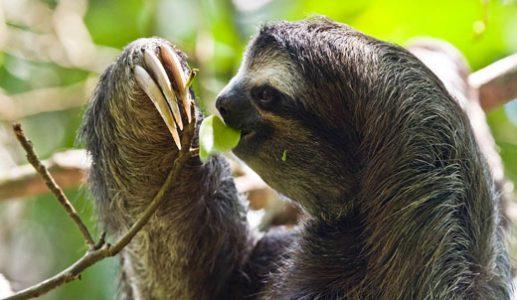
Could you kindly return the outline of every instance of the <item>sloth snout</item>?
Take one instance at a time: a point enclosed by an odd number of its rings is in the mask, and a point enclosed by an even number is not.
[[[215,105],[221,116],[227,125],[239,130],[247,129],[256,118],[257,113],[254,109],[245,93],[231,89],[232,90],[224,91],[218,96]]]
[[[230,114],[230,108],[229,99],[223,95],[222,95],[218,97],[215,104],[217,109],[225,121],[229,116]]]

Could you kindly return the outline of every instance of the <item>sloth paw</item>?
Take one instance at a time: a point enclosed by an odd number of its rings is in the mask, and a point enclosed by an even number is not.
[[[178,149],[181,149],[181,144],[179,131],[183,130],[184,124],[192,122],[192,111],[193,107],[191,97],[188,91],[189,79],[185,75],[181,66],[180,59],[173,49],[168,45],[164,43],[158,46],[158,53],[148,48],[142,49],[143,53],[143,65],[136,65],[134,68],[134,74],[136,81],[152,102],[167,126]]]

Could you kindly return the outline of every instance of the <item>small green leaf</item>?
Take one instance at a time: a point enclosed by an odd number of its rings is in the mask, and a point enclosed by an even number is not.
[[[287,150],[284,150],[281,157],[281,160],[285,162],[287,158]]]
[[[240,132],[225,125],[223,121],[218,116],[212,115],[204,119],[200,127],[199,136],[200,149],[199,154],[202,161],[206,161],[209,156],[218,153],[228,151],[236,147],[240,139]]]

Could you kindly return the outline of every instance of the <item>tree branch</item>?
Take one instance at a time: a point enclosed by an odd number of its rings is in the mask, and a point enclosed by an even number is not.
[[[120,239],[114,244],[104,243],[104,233],[98,244],[87,251],[85,255],[69,267],[56,275],[2,300],[28,299],[40,296],[61,285],[79,278],[81,273],[86,269],[101,260],[108,257],[114,256],[120,252],[147,223],[159,206],[183,167],[187,161],[193,154],[190,149],[196,124],[195,115],[193,115],[193,119],[185,131],[182,145],[182,149],[175,160],[173,166],[164,183],[142,215]]]
[[[506,103],[511,100],[517,98],[517,54],[513,54],[471,74],[468,79],[470,85],[474,88],[478,90],[479,94],[480,103],[484,111],[487,112]]]
[[[25,136],[20,124],[18,123],[13,125],[13,129],[18,140],[25,151],[27,159],[32,166],[33,166],[43,179],[47,186],[56,197],[59,202],[63,207],[71,219],[75,222],[87,245],[91,248],[93,248],[95,244],[92,237],[87,228],[77,213],[75,209],[62,190],[58,185],[45,166],[41,162],[37,156],[31,143]]]
[[[35,196],[50,192],[41,177],[31,165],[27,165],[17,166],[13,167],[6,171],[0,173],[0,201],[17,198],[21,198]],[[65,189],[78,186],[84,182],[89,166],[89,158],[84,150],[69,150],[56,153],[49,159],[42,162],[47,168],[59,186]]]
[[[49,159],[42,162],[47,168],[59,186],[65,189],[79,186],[84,183],[89,169],[90,159],[84,149],[72,149],[53,154]],[[50,192],[41,177],[30,164],[12,167],[9,171],[0,173],[0,202],[11,199],[29,197],[41,195]],[[245,169],[233,160],[229,160],[232,173],[235,179],[236,187],[239,193],[264,194],[268,194],[272,192],[271,188],[256,174]],[[250,201],[254,203],[253,196]]]

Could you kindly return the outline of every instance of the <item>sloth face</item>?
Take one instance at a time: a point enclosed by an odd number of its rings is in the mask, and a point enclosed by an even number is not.
[[[359,202],[368,197],[358,194],[369,186],[381,186],[387,182],[384,175],[400,171],[399,165],[407,166],[422,161],[421,152],[426,150],[424,168],[450,156],[448,149],[436,150],[436,145],[449,145],[450,141],[444,135],[432,136],[434,131],[448,132],[452,120],[463,114],[438,78],[414,56],[401,47],[371,38],[345,25],[319,18],[294,23],[282,22],[264,27],[250,44],[238,73],[221,93],[216,105],[228,125],[241,130],[243,139],[233,152],[259,174],[270,186],[301,204],[310,214],[326,218],[336,218],[355,208],[361,209]]]
[[[303,86],[302,79],[297,76],[299,72],[296,67],[280,49],[268,48],[259,53],[249,50],[245,56],[239,72],[221,92],[216,102],[216,106],[228,126],[241,130],[241,140],[234,152],[244,160],[252,160],[255,155],[266,160],[265,153],[269,162],[279,162],[287,160],[287,153],[280,146],[289,141],[289,136],[298,135],[298,131],[303,131],[303,127],[298,126],[296,116],[299,112],[296,91]],[[276,142],[280,137],[287,138],[283,143],[279,143],[277,149],[272,149],[271,142]],[[305,132],[305,135],[309,136],[311,132]],[[297,141],[303,143],[303,137]],[[274,151],[279,151],[275,155]],[[293,127],[297,127],[295,131]]]
[[[301,203],[306,210],[324,217],[344,213],[347,209],[343,199],[350,197],[356,185],[354,173],[356,158],[354,151],[357,147],[356,131],[353,126],[349,105],[342,99],[350,96],[340,86],[350,86],[356,79],[342,83],[342,70],[335,67],[341,63],[339,53],[332,53],[333,36],[326,34],[325,26],[338,28],[344,33],[359,34],[345,26],[324,20],[294,23],[280,23],[264,28],[250,44],[237,74],[221,92],[215,104],[228,126],[241,130],[241,140],[233,152],[251,167],[271,186],[288,197]],[[322,39],[322,33],[327,40]]]

